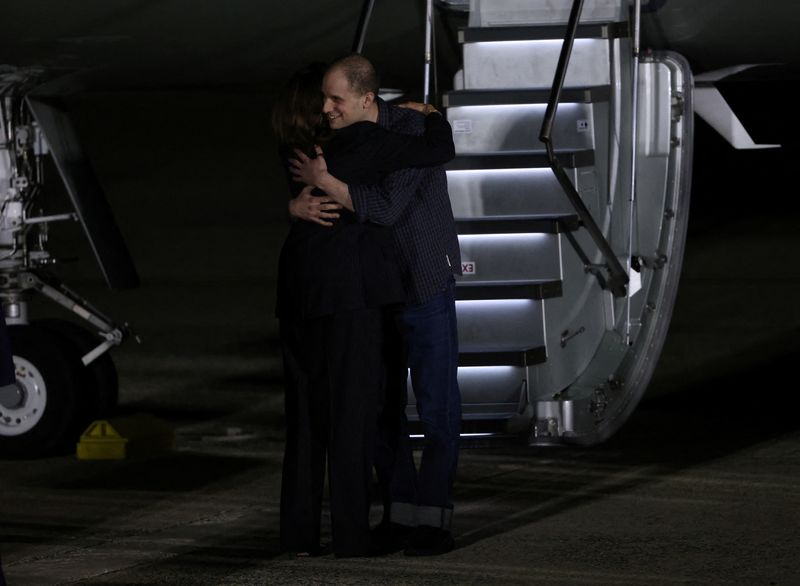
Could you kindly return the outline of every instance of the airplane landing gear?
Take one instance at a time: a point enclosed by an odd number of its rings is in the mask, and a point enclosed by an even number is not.
[[[83,394],[85,395],[86,409],[90,416],[90,421],[100,418],[108,418],[116,408],[118,400],[118,378],[116,368],[109,352],[105,352],[86,365],[81,362],[81,358],[96,348],[99,343],[98,337],[74,322],[57,319],[44,319],[31,322],[35,325],[48,330],[60,338],[63,344],[68,344],[72,361],[78,363],[78,369],[82,375]]]
[[[118,402],[117,373],[108,351],[122,343],[131,333],[127,325],[119,325],[67,287],[50,270],[59,263],[48,251],[49,224],[60,221],[81,221],[109,288],[120,290],[138,286],[138,275],[66,108],[61,100],[27,95],[38,80],[22,76],[9,78],[0,73],[0,222],[0,304],[10,339],[0,341],[0,457],[32,457],[73,450],[81,432],[95,419],[108,417]],[[54,202],[44,202],[44,157],[51,154],[67,192],[73,210],[47,209]],[[28,300],[37,293],[59,305],[88,329],[66,320],[28,320]]]
[[[78,422],[77,417],[77,400],[80,376],[77,366],[65,351],[63,341],[56,335],[43,328],[31,326],[10,326],[8,330],[12,345],[17,389],[17,393],[6,393],[0,403],[0,457],[30,457],[61,451],[69,439],[73,439]]]
[[[97,345],[96,337],[79,325],[63,320],[42,320],[25,326],[8,326],[16,377],[16,387],[7,387],[0,391],[0,457],[24,458],[56,453],[65,453],[74,449],[76,440],[89,423],[98,418],[108,417],[116,406],[118,393],[117,373],[109,353],[101,355],[86,367],[80,358]]]

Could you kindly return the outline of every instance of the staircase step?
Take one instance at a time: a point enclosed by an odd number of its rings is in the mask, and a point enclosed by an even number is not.
[[[482,351],[462,351],[459,355],[459,366],[511,366],[522,367],[545,363],[547,356],[545,346],[536,347],[501,351],[488,350]]]
[[[545,153],[501,153],[495,154],[489,153],[487,154],[474,154],[458,155],[444,167],[449,171],[485,169],[526,169],[549,168],[549,162]],[[594,150],[581,150],[556,153],[558,159],[563,167],[571,169],[582,167],[588,167],[594,164]]]
[[[520,354],[545,346],[543,300],[521,299],[476,300],[456,300],[459,347],[461,355],[472,354],[470,365],[501,365],[506,364],[519,365]],[[505,355],[516,356],[515,362],[507,362],[512,359]],[[503,361],[496,361],[498,356],[504,356]]]
[[[502,419],[515,412],[520,404],[520,396],[525,390],[528,376],[525,368],[506,365],[486,365],[482,366],[467,366],[458,368],[458,381],[462,402],[463,417],[478,416],[491,417],[495,419]],[[408,391],[409,416],[418,418],[412,384],[409,376]],[[469,432],[469,426],[462,426],[462,433]],[[499,431],[505,427],[501,425],[496,429]],[[486,425],[483,430],[473,430],[487,432]]]
[[[573,0],[477,0],[471,4],[469,20],[470,26],[484,26],[547,23],[556,23],[565,24],[568,20],[573,4]],[[628,3],[621,0],[584,0],[581,12],[581,22],[616,22],[625,20],[627,16]]]
[[[494,233],[486,234],[458,235],[464,272],[463,281],[480,281],[537,280],[539,279],[556,280],[561,279],[560,254],[560,243],[559,236],[555,234],[529,233]]]
[[[488,281],[468,282],[461,279],[457,282],[456,293],[456,299],[461,300],[498,299],[544,299],[562,296],[562,284],[560,280],[518,281],[486,282]]]
[[[539,137],[546,111],[546,103],[532,104],[507,104],[451,106],[447,111],[447,117],[453,129],[454,146],[458,154],[468,154],[515,152],[544,152],[545,148]],[[562,103],[559,107],[552,134],[553,144],[564,150],[593,150],[595,135],[594,129],[595,109],[600,120],[607,119],[608,104]]]
[[[453,213],[457,220],[480,220],[495,219],[504,221],[515,220],[530,220],[540,218],[559,218],[574,215],[574,211],[550,168],[533,169],[473,169],[447,172],[448,187]],[[595,171],[593,167],[565,168],[567,174],[582,195],[596,199]],[[478,225],[473,230],[482,230]]]
[[[463,89],[547,89],[551,87],[564,40],[512,40],[508,42],[471,42],[463,45]],[[566,74],[565,87],[569,88],[611,85],[611,73],[612,45],[622,41],[600,38],[575,39],[572,55]]]
[[[579,224],[577,213],[554,216],[530,217],[513,217],[462,219],[457,220],[456,224],[459,235],[489,234],[520,234],[524,233],[535,234],[554,234],[577,229]]]
[[[551,92],[549,88],[544,89],[513,89],[507,90],[495,89],[459,90],[450,91],[443,96],[443,107],[450,108],[464,106],[482,106],[522,104],[546,104],[549,100]],[[610,87],[606,85],[581,88],[569,88],[562,91],[560,103],[595,103],[609,100],[610,94]]]
[[[472,27],[458,29],[458,41],[463,44],[494,42],[523,41],[562,40],[566,37],[567,25],[546,25],[512,26]],[[610,22],[578,25],[576,39],[608,39],[623,38],[629,36],[627,23],[618,23]]]

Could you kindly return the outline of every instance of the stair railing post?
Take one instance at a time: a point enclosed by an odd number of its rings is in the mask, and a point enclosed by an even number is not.
[[[433,17],[433,0],[426,0],[426,12],[425,35],[424,70],[423,95],[423,103],[429,103],[430,93],[430,75],[432,56]]]
[[[631,172],[630,182],[627,269],[627,275],[631,274],[633,257],[635,214],[636,204],[638,133],[639,72],[641,13],[641,0],[633,0],[632,78],[632,113],[631,132],[632,138],[630,168]],[[625,336],[626,344],[630,344],[631,336],[631,304],[630,299],[634,292],[628,287],[628,301],[626,311]]]

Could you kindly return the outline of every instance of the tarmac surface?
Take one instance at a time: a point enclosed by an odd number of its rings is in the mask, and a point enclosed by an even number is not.
[[[462,449],[455,499],[454,552],[432,558],[406,558],[400,553],[370,559],[296,558],[278,550],[278,503],[283,442],[281,366],[272,308],[275,256],[283,236],[282,202],[237,200],[221,209],[211,168],[196,163],[216,151],[209,145],[182,143],[185,170],[167,145],[144,153],[139,164],[191,171],[177,185],[152,182],[131,171],[123,153],[95,152],[96,165],[144,278],[141,290],[111,294],[95,279],[83,277],[69,284],[111,315],[130,321],[142,336],[142,345],[128,343],[113,352],[120,378],[120,414],[147,413],[170,423],[177,439],[171,452],[119,461],[78,461],[73,454],[34,460],[0,461],[0,554],[9,586],[72,584],[112,585],[455,584],[800,584],[800,425],[796,370],[800,352],[800,265],[795,203],[788,213],[744,213],[733,204],[718,211],[710,201],[711,183],[696,180],[694,213],[678,301],[664,352],[647,397],[620,432],[603,445],[588,449],[532,449],[508,444]],[[272,153],[242,149],[230,156],[240,164],[225,176],[228,193],[238,193],[237,177]],[[155,211],[151,204],[179,192],[197,196],[190,207],[181,199]],[[132,123],[104,129],[124,143]],[[264,183],[280,174],[264,171]],[[725,190],[715,182],[714,195]],[[36,306],[40,316],[51,310]]]

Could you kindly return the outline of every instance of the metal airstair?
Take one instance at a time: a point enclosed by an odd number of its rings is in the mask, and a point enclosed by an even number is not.
[[[468,26],[459,31],[464,64],[442,101],[453,129],[457,157],[447,168],[450,197],[459,232],[464,274],[456,283],[460,354],[459,382],[463,396],[464,431],[523,435],[531,445],[562,443],[593,444],[608,438],[627,419],[647,387],[662,347],[673,306],[681,264],[688,211],[692,141],[691,74],[685,60],[673,53],[638,55],[638,4],[623,0],[471,0]],[[585,208],[583,216],[570,201],[552,166],[540,136],[551,96],[560,91],[552,133],[553,155]],[[563,50],[572,23],[575,37],[571,52]],[[564,61],[564,90],[558,89],[559,60]],[[613,264],[625,271],[614,277]],[[601,238],[592,238],[591,223]],[[612,255],[601,253],[606,244]]]

